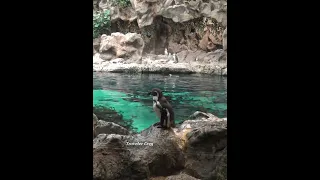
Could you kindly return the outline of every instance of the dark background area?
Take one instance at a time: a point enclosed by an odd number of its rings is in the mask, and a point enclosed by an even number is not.
[[[16,2],[3,3],[2,30],[3,43],[2,78],[2,150],[3,175],[15,179],[23,178],[42,179],[92,179],[92,130],[91,126],[92,100],[92,13],[91,1],[69,1],[57,2],[30,1]],[[318,42],[314,39],[318,31],[309,25],[314,25],[317,10],[311,10],[312,6],[309,1],[306,9],[299,3],[262,2],[228,0],[228,7],[228,147],[228,179],[236,179],[289,178],[289,176],[301,177],[306,180],[314,171],[306,159],[316,159],[312,152],[317,141],[310,141],[317,136],[317,127],[304,122],[310,120],[314,112],[312,106],[304,106],[307,100],[317,102],[314,97],[306,97],[316,90],[312,86],[316,81],[309,83],[312,74],[316,72],[312,70],[312,53],[318,54],[308,41]],[[77,89],[71,96],[67,89]],[[304,98],[296,97],[296,93],[304,94]],[[251,114],[245,113],[249,105]],[[312,158],[306,156],[312,154]]]

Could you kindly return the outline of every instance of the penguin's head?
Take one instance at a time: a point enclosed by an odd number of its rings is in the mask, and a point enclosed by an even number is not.
[[[157,88],[153,88],[151,92],[148,93],[153,96],[153,100],[158,101],[163,95],[161,90]]]

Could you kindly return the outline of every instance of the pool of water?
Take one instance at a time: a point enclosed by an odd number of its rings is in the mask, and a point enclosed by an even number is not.
[[[152,104],[152,97],[147,94],[152,88],[156,87],[162,89],[164,95],[169,101],[173,107],[175,114],[175,118],[176,122],[184,120],[196,111],[207,111],[219,117],[227,117],[227,78],[219,76],[199,75],[171,75],[173,76],[156,74],[126,74],[116,73],[94,72],[93,75],[93,105],[101,105],[114,108],[115,110],[123,115],[124,119],[133,119],[134,121],[133,126],[137,128],[140,131],[159,121],[153,111]]]

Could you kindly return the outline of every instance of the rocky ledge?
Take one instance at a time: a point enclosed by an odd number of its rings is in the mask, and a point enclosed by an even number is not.
[[[93,71],[120,72],[143,73],[200,73],[222,75],[227,75],[227,54],[225,49],[218,49],[212,52],[208,52],[201,50],[189,51],[191,50],[185,50],[171,54],[166,51],[159,55],[151,54],[143,54],[144,42],[140,34],[134,33],[123,34],[118,32],[117,33],[113,33],[109,36],[103,34],[100,39],[95,39],[93,46]]]
[[[221,119],[211,114],[207,114],[202,112],[197,112],[188,119],[182,123],[178,124],[176,128],[169,130],[163,130],[152,126],[144,130],[137,134],[129,134],[117,125],[113,123],[109,125],[100,123],[99,132],[96,132],[96,126],[98,119],[94,116],[93,161],[93,180],[185,180],[210,179],[226,179],[227,157],[227,118]],[[107,126],[110,128],[101,128],[101,126]]]

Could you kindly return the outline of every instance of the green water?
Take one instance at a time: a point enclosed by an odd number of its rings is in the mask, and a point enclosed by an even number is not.
[[[117,112],[122,114],[124,119],[133,119],[134,121],[133,126],[137,128],[140,131],[159,121],[153,111],[152,106],[152,97],[147,95],[150,90],[155,87],[162,89],[164,94],[172,105],[174,109],[176,122],[182,121],[193,113],[198,110],[206,111],[214,114],[220,117],[227,117],[227,85],[227,78],[218,76],[182,75],[174,75],[170,76],[166,75],[151,75],[141,74],[135,75],[107,73],[95,72],[93,75],[94,84],[93,85],[93,105],[102,105],[110,108],[114,108]]]

